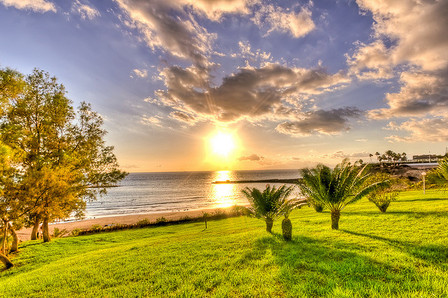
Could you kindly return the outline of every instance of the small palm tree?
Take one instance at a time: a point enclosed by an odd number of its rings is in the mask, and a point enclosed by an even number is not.
[[[440,178],[444,181],[445,186],[448,187],[448,157],[446,157],[439,161],[439,164],[435,172],[438,176]]]
[[[289,208],[293,205],[287,198],[293,190],[293,186],[287,187],[284,185],[278,188],[267,185],[265,190],[262,192],[256,188],[251,188],[247,187],[241,191],[247,198],[251,206],[249,210],[251,214],[258,218],[264,218],[266,225],[266,231],[271,233],[273,224],[275,218],[282,214]]]
[[[305,205],[309,205],[307,199],[292,199],[294,200],[290,200],[285,204],[284,205],[283,209],[281,212],[284,216],[284,218],[282,222],[282,232],[283,238],[287,241],[293,240],[292,239],[292,223],[290,219],[289,220],[289,215],[293,209],[298,208],[300,208]]]
[[[387,209],[392,201],[395,201],[399,195],[399,193],[407,187],[403,180],[395,178],[388,174],[378,173],[370,177],[369,182],[379,182],[383,183],[367,195],[367,199],[376,205],[380,211],[384,213]]]
[[[327,166],[320,164],[314,169],[301,169],[302,178],[299,182],[299,187],[303,195],[313,202],[319,203],[331,211],[331,215],[332,229],[338,229],[341,210],[347,205],[355,202],[367,195],[384,182],[376,182],[370,183],[368,179],[370,175],[366,170],[366,164],[362,168],[356,163],[352,166],[348,161],[348,159],[344,159],[342,163],[338,164],[333,170]]]

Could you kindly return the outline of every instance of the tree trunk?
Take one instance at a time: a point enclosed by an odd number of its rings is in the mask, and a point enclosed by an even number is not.
[[[266,231],[270,233],[272,233],[273,221],[274,220],[270,218],[266,218]]]
[[[339,226],[340,212],[340,210],[332,210],[331,213],[332,229],[338,230]]]
[[[38,232],[40,223],[40,219],[39,216],[36,216],[33,226],[33,228],[31,234],[31,240],[37,240],[38,238],[38,234],[37,236]]]
[[[8,227],[10,231],[13,238],[13,241],[10,250],[11,253],[14,252],[18,251],[19,238],[18,238],[17,234],[14,229],[12,225],[10,224],[9,223]]]
[[[44,216],[43,223],[43,242],[49,242],[51,240],[49,232],[49,225],[48,216]]]
[[[8,269],[12,267],[13,267],[13,263],[4,255],[0,253],[0,260],[6,267],[6,269]]]
[[[292,240],[292,224],[290,219],[288,218],[284,218],[282,222],[282,230],[283,236],[286,241],[288,241]]]
[[[7,238],[8,234],[7,231],[8,231],[6,222],[4,222],[3,225],[3,233],[2,246],[1,253],[6,255],[7,252],[6,251]]]
[[[390,202],[386,202],[388,203],[384,203],[380,205],[378,205],[379,210],[384,213],[385,213],[387,209],[389,206]]]

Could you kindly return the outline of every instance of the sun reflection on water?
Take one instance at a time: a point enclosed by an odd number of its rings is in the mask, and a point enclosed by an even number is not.
[[[236,202],[235,194],[236,188],[234,184],[212,184],[212,190],[211,194],[215,204],[214,208],[224,208],[233,206]],[[234,178],[231,171],[215,171],[215,177],[214,181],[219,181],[234,180]]]

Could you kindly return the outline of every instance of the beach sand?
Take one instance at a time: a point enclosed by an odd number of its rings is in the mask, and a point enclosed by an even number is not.
[[[116,224],[134,224],[144,219],[148,219],[149,221],[154,222],[159,218],[163,217],[169,221],[183,218],[187,216],[193,218],[202,217],[204,213],[211,214],[218,210],[226,210],[229,208],[215,208],[211,209],[207,209],[183,211],[176,211],[161,213],[156,213],[142,214],[107,217],[96,218],[62,223],[55,223],[49,225],[50,234],[52,235],[55,228],[62,230],[65,229],[69,233],[75,229],[88,229],[95,225],[99,225],[103,227],[107,225]],[[31,232],[31,228],[25,228],[17,231],[18,236],[21,241],[30,240]]]

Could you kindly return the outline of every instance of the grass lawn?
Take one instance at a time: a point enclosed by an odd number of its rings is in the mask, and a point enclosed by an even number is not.
[[[383,214],[371,203],[364,199],[345,208],[341,213],[340,231],[330,230],[330,212],[317,213],[311,208],[305,207],[290,214],[293,225],[293,241],[288,243],[281,239],[281,218],[275,222],[272,235],[266,233],[263,221],[246,217],[209,221],[207,231],[202,223],[195,223],[153,228],[147,228],[60,239],[44,244],[34,241],[23,243],[17,256],[13,257],[14,268],[0,273],[0,297],[68,297],[72,296],[95,297],[181,296],[186,297],[211,296],[273,296],[382,297],[389,296],[412,297],[448,297],[448,192],[429,190],[425,195],[420,191],[403,192],[397,202],[392,202],[387,213]]]

